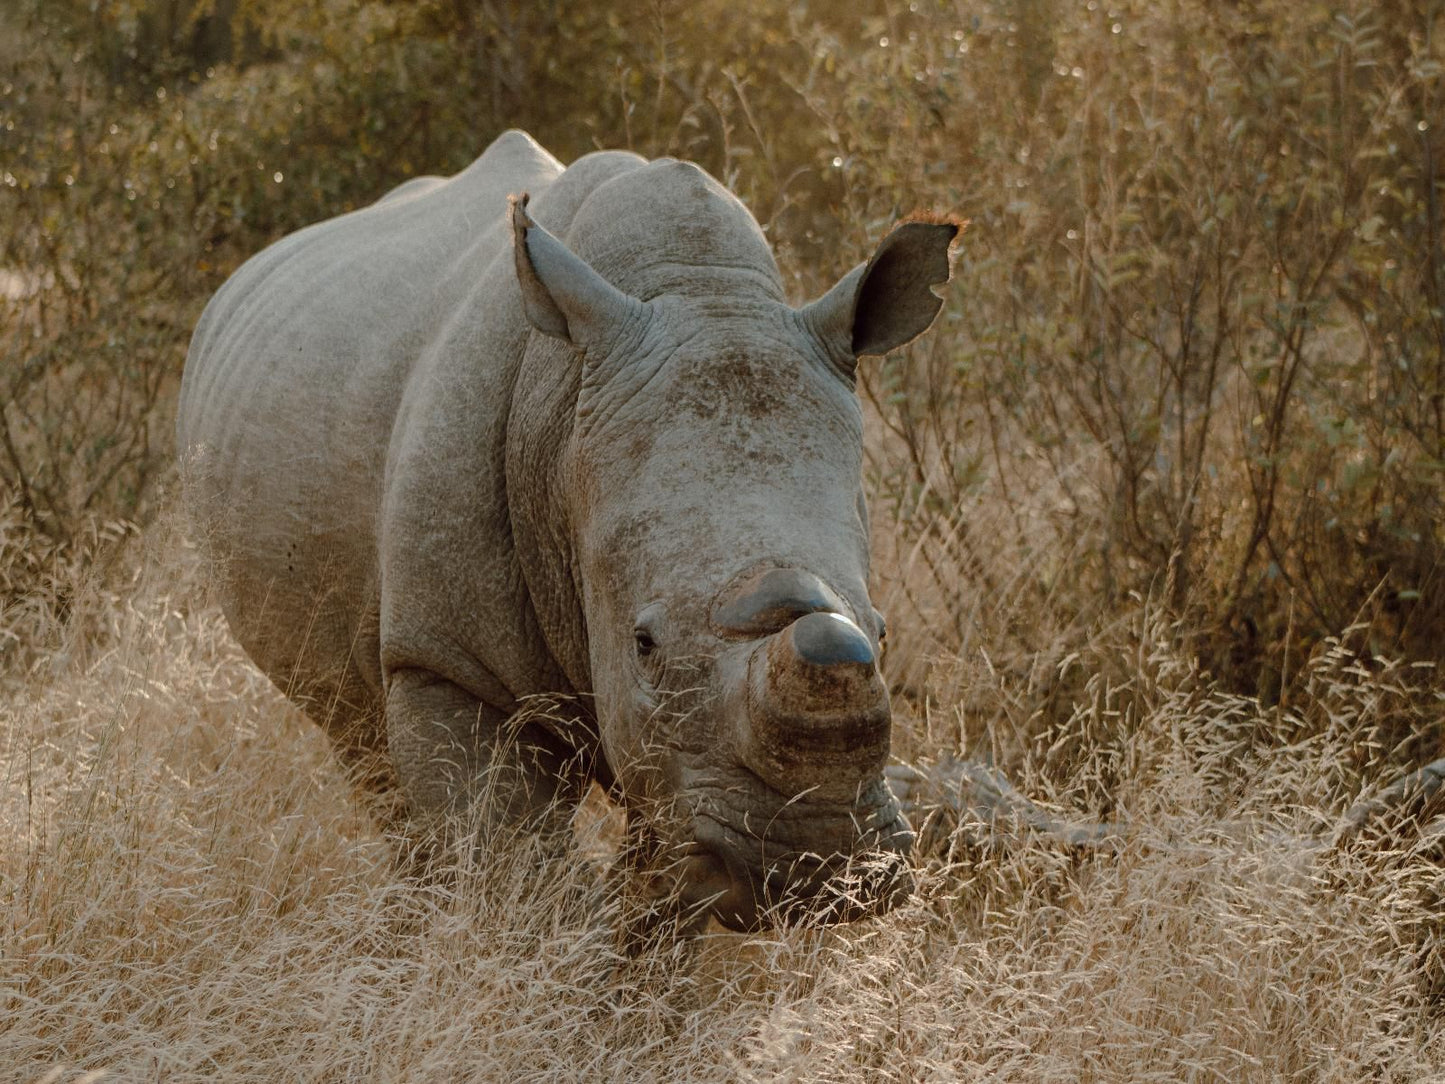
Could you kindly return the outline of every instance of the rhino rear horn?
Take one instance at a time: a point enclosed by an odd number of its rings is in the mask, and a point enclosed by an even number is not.
[[[510,218],[513,231],[515,266],[527,320],[538,331],[565,340],[585,350],[605,348],[628,322],[642,314],[645,304],[614,287],[551,233],[534,222],[527,211],[528,194],[509,197]]]
[[[915,220],[900,224],[885,237],[869,261],[854,268],[826,294],[803,310],[803,315],[826,344],[850,357],[883,355],[913,340],[929,328],[944,303],[934,289],[950,279],[953,244],[967,223],[951,219],[937,221]]]

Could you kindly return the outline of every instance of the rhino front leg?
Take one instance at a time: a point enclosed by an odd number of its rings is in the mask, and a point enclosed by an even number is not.
[[[585,772],[573,753],[535,724],[510,725],[508,714],[488,705],[453,682],[427,670],[406,669],[391,674],[386,697],[386,724],[390,755],[407,801],[413,829],[448,840],[458,828],[476,827],[485,831],[519,826],[565,840],[572,814],[586,786]]]

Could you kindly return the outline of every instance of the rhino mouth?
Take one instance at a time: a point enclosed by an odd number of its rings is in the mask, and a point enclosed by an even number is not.
[[[682,893],[687,904],[706,907],[728,929],[751,932],[779,925],[825,926],[854,921],[891,910],[911,893],[913,884],[909,855],[915,837],[891,793],[886,800],[860,807],[810,806],[798,801],[785,806],[791,815],[764,831],[755,831],[746,818],[737,819],[696,808],[692,817],[693,843],[686,848]]]

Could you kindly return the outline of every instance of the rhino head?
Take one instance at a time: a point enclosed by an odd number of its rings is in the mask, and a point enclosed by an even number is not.
[[[782,300],[775,269],[766,289],[751,289],[755,273],[726,257],[663,292],[629,293],[529,217],[525,196],[511,206],[516,270],[529,323],[581,356],[569,434],[558,456],[554,484],[566,489],[568,569],[582,618],[586,674],[594,699],[605,779],[654,841],[667,873],[659,879],[692,907],[705,905],[730,929],[754,929],[786,917],[833,923],[887,910],[910,891],[911,830],[884,778],[891,724],[888,692],[877,667],[884,620],[869,602],[869,530],[862,488],[863,416],[854,388],[857,357],[887,353],[926,330],[942,305],[932,288],[948,279],[955,222],[908,222],[891,232],[872,257],[811,305],[793,309]],[[692,166],[713,201],[737,201]],[[766,245],[749,215],[748,248]]]

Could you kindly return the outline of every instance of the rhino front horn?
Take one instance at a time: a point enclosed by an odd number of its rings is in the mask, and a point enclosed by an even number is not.
[[[859,627],[841,613],[817,612],[802,616],[764,642],[753,654],[749,667],[748,724],[745,758],[763,778],[781,789],[812,787],[819,797],[851,798],[859,785],[882,769],[888,755],[891,720],[887,692],[879,674],[872,644]]]

